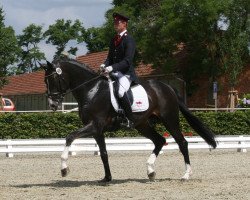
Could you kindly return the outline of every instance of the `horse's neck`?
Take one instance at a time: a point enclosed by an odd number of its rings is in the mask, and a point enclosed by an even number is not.
[[[98,92],[104,88],[105,88],[105,84],[103,80],[99,79],[95,80],[94,80],[85,85],[82,89],[77,90],[73,92],[73,96],[74,96],[78,103],[78,104],[83,105],[89,105],[89,104]]]
[[[70,63],[70,67],[65,67],[65,68],[67,71],[69,77],[70,85],[69,85],[71,90],[72,90],[82,84],[89,81],[97,76],[99,76],[98,75],[89,69],[87,68],[89,67],[83,66],[81,67],[79,63],[79,65]]]
[[[88,91],[91,89],[92,81],[96,77],[99,75],[95,73],[86,67],[82,67],[75,65],[71,64],[70,68],[67,69],[71,69],[66,73],[68,73],[70,84],[69,83],[70,89],[71,90],[73,90],[73,95],[77,101],[79,103],[83,103],[83,101],[85,101]]]

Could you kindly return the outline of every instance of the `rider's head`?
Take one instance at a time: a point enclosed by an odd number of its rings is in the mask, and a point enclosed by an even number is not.
[[[120,33],[127,29],[128,22],[129,18],[125,16],[118,13],[113,13],[114,23],[114,27],[116,32],[119,33]]]

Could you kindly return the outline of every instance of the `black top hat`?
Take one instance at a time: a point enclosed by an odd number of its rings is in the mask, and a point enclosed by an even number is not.
[[[127,16],[120,14],[115,12],[114,14],[113,12],[113,16],[114,20],[122,20],[127,22],[129,19]]]

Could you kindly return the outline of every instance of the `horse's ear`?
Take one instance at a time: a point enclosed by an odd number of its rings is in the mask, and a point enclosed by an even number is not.
[[[45,61],[47,62],[47,69],[53,69],[54,68],[52,63],[48,62],[50,61]]]
[[[41,68],[44,68],[42,69],[47,70],[47,65],[45,64],[39,63],[41,62],[37,61]]]

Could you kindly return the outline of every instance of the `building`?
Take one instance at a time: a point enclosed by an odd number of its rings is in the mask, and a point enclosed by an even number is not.
[[[189,107],[197,108],[206,107],[213,107],[214,100],[211,100],[213,91],[211,79],[210,81],[208,76],[200,76],[199,78],[194,81],[197,85],[199,89],[191,96],[187,98],[187,103]],[[229,82],[225,76],[224,75],[217,78],[218,86],[218,107],[222,107],[224,108],[229,106],[229,93],[230,89]],[[238,78],[238,82],[234,89],[236,89],[238,93],[238,97],[241,99],[244,94],[250,93],[250,63],[243,68],[243,69],[241,73]]]

